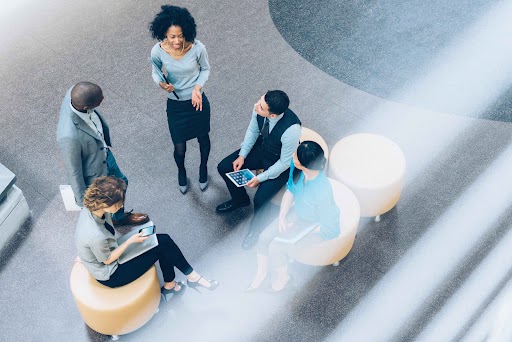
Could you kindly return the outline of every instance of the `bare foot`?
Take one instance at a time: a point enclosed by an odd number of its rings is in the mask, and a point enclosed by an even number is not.
[[[192,274],[187,277],[189,282],[196,282],[206,288],[212,287],[210,281],[207,280],[197,273],[194,274]]]

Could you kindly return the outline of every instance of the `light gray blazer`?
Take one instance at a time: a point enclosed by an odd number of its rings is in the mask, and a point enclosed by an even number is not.
[[[56,132],[57,140],[62,156],[66,171],[68,181],[73,191],[76,203],[80,206],[82,206],[84,192],[94,179],[101,176],[107,175],[107,167],[106,154],[101,140],[93,130],[70,108],[71,100],[71,89],[69,89],[62,103]],[[100,113],[96,110],[102,124],[106,146],[111,146],[111,144],[108,126]]]
[[[117,270],[118,264],[117,260],[108,265],[103,262],[109,258],[112,251],[118,247],[117,241],[114,236],[104,226],[105,221],[113,227],[110,213],[106,213],[104,218],[97,217],[87,209],[83,207],[79,217],[75,234],[75,241],[78,254],[83,264],[93,277],[98,280],[108,280],[113,273]]]

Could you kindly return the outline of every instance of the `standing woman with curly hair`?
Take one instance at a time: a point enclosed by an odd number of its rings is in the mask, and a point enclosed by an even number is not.
[[[169,129],[174,146],[174,156],[178,169],[178,182],[181,193],[186,194],[188,186],[185,164],[186,141],[196,138],[199,143],[201,159],[199,170],[199,186],[202,191],[206,190],[208,183],[207,163],[210,151],[210,141],[209,137],[210,125],[210,105],[207,97],[203,92],[203,87],[209,76],[210,70],[207,52],[204,45],[196,38],[196,25],[194,19],[186,8],[164,5],[151,23],[150,28],[153,37],[160,41],[151,49],[151,59],[153,68],[152,75],[153,79],[161,88],[167,92],[167,116]],[[165,68],[167,75],[164,74],[163,68]]]

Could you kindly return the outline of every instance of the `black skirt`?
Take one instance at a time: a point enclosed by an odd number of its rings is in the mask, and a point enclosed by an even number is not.
[[[209,134],[210,130],[210,105],[208,99],[204,93],[202,95],[202,111],[196,111],[192,104],[191,100],[180,101],[168,99],[167,102],[167,119],[171,138],[174,144],[182,143],[195,138]]]

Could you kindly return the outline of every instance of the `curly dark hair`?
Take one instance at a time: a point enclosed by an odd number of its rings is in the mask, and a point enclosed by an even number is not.
[[[169,5],[161,6],[162,11],[158,13],[154,19],[150,24],[149,28],[154,39],[163,40],[166,38],[166,33],[172,25],[181,27],[185,41],[189,42],[193,42],[196,36],[196,26],[195,21],[189,11],[185,8]]]

